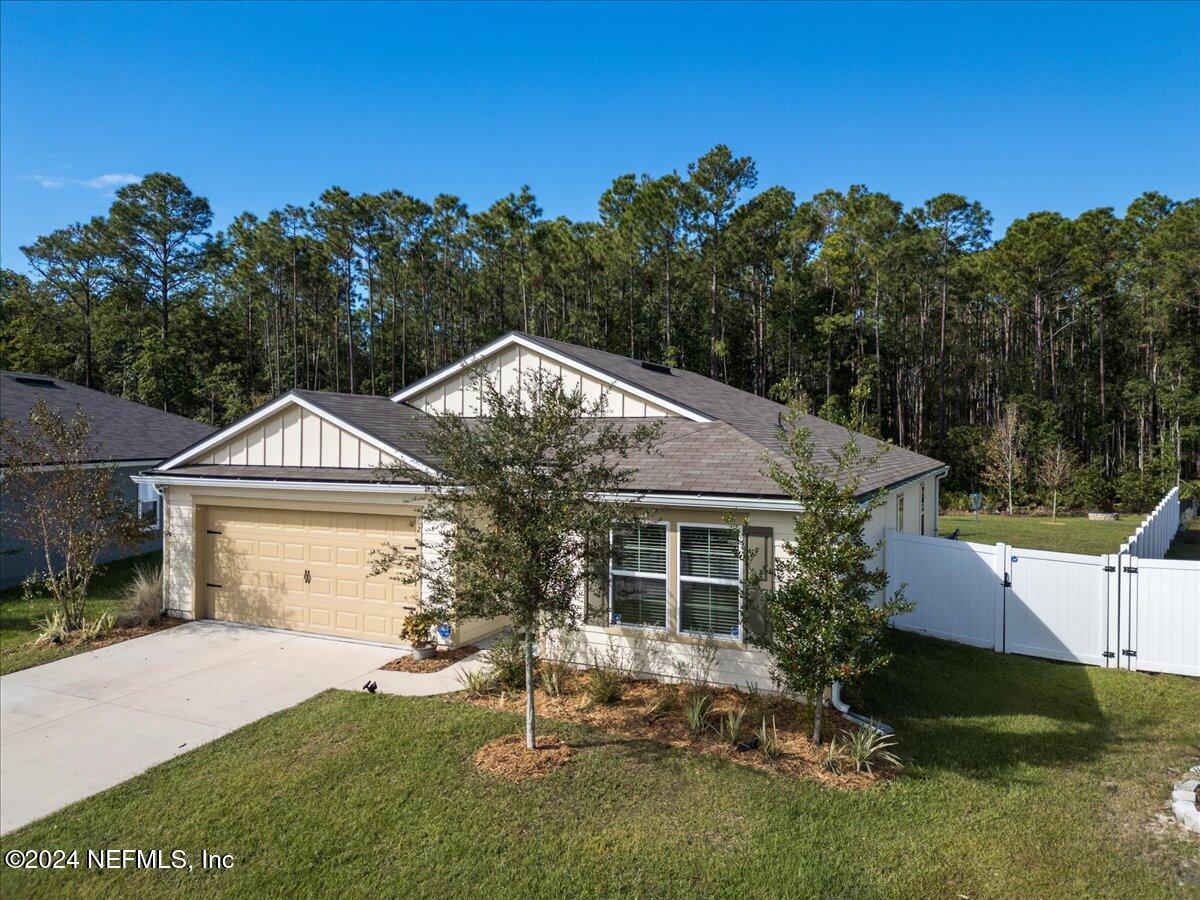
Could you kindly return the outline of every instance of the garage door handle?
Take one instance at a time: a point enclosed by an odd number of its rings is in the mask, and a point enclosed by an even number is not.
[[[207,587],[216,588],[221,588],[224,586],[222,585],[209,582],[205,582]]]
[[[311,576],[310,571],[306,569],[304,572],[304,583],[311,583]]]

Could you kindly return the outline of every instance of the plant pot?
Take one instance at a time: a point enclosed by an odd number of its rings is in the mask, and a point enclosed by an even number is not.
[[[411,650],[411,655],[414,660],[426,660],[432,658],[436,652],[436,646],[424,646],[422,647],[413,647]]]

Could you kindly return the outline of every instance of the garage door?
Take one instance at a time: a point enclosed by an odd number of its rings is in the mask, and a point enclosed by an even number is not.
[[[395,642],[404,618],[418,604],[418,586],[402,584],[385,575],[370,577],[370,552],[390,543],[416,552],[415,517],[294,510],[208,507],[205,524],[207,550],[205,575],[208,615],[217,619],[340,636]]]

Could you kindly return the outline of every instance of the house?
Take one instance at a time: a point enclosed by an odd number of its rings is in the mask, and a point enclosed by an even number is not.
[[[138,501],[140,514],[147,523],[156,525],[160,521],[159,496],[150,484],[135,484],[130,478],[139,471],[158,464],[215,431],[211,426],[56,378],[34,374],[0,371],[0,417],[8,428],[20,431],[30,430],[29,415],[38,397],[66,419],[81,409],[91,422],[89,464],[114,467],[114,489],[129,501]],[[0,485],[0,588],[14,586],[42,564],[42,549],[23,545],[7,524],[22,513]],[[149,528],[147,539],[140,547],[115,549],[100,558],[103,562],[156,549],[160,542],[159,529]]]
[[[404,616],[420,602],[419,588],[369,573],[369,552],[387,542],[417,549],[422,493],[420,486],[376,480],[375,466],[394,460],[430,467],[419,433],[441,412],[482,416],[478,378],[493,378],[506,391],[536,366],[548,369],[592,399],[606,393],[611,417],[661,419],[663,428],[653,454],[629,461],[636,472],[630,491],[647,510],[647,521],[632,534],[622,535],[607,583],[581,597],[585,622],[579,636],[586,645],[627,653],[640,671],[670,675],[714,647],[707,674],[711,680],[739,684],[768,678],[768,660],[745,642],[745,598],[762,584],[748,584],[742,554],[731,544],[725,516],[737,515],[754,557],[768,562],[788,537],[796,506],[763,472],[763,454],[777,449],[781,405],[691,372],[513,331],[388,398],[293,390],[143,474],[165,497],[165,566],[169,607],[179,616],[215,618],[369,641],[394,642]],[[942,463],[905,449],[891,449],[869,475],[862,490],[888,495],[870,524],[869,541],[882,538],[885,527],[936,535],[939,479],[947,470]],[[843,445],[851,432],[814,417],[805,420],[819,452]],[[448,640],[471,643],[503,623],[458,622]],[[875,446],[873,438],[854,436],[865,447]]]

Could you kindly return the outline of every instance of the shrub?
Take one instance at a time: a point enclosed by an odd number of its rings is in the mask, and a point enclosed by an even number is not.
[[[402,624],[399,637],[415,648],[425,648],[436,645],[436,639],[432,633],[432,629],[441,622],[439,616],[430,610],[419,609],[407,615]]]
[[[689,693],[683,704],[684,719],[691,734],[697,736],[703,733],[709,726],[709,717],[712,705],[712,695],[704,691],[694,690]]]
[[[501,687],[512,690],[523,688],[525,680],[525,663],[523,640],[514,631],[508,630],[495,639],[488,650],[488,661],[487,666],[495,683]]]
[[[161,568],[149,569],[140,566],[135,568],[133,576],[123,593],[116,623],[122,627],[143,627],[157,624],[163,616],[163,582]]]
[[[619,669],[601,666],[589,670],[585,686],[585,690],[590,701],[602,705],[612,705],[621,699],[626,678],[625,673]]]
[[[739,742],[742,722],[746,712],[746,706],[741,706],[737,710],[728,712],[718,721],[718,733],[724,742],[735,745]]]
[[[678,700],[676,687],[672,684],[659,684],[654,697],[645,714],[647,721],[652,723],[666,716],[676,707]]]
[[[487,667],[470,670],[460,670],[455,676],[464,692],[471,698],[475,699],[488,695],[495,690],[496,684],[493,674]]]
[[[569,674],[569,666],[559,661],[553,660],[542,660],[539,666],[539,680],[542,688],[549,697],[558,697],[564,692]]]
[[[872,726],[866,725],[847,735],[843,745],[845,755],[855,766],[856,771],[871,773],[879,763],[886,762],[898,768],[902,765],[898,758],[890,750],[896,743],[893,739]]]
[[[49,644],[62,644],[68,636],[67,620],[65,614],[59,609],[46,616],[38,622],[38,634],[34,641],[35,645],[41,646]]]
[[[760,749],[767,758],[774,760],[780,758],[783,754],[783,749],[778,734],[774,716],[772,716],[771,725],[769,730],[764,716],[762,723],[756,734]]]
[[[115,625],[115,620],[111,612],[105,612],[100,616],[90,622],[85,621],[79,632],[83,641],[88,642],[96,640],[108,634]]]
[[[842,742],[839,736],[835,736],[830,742],[827,747],[825,757],[823,764],[826,769],[836,774],[840,774],[847,760],[846,752]]]

